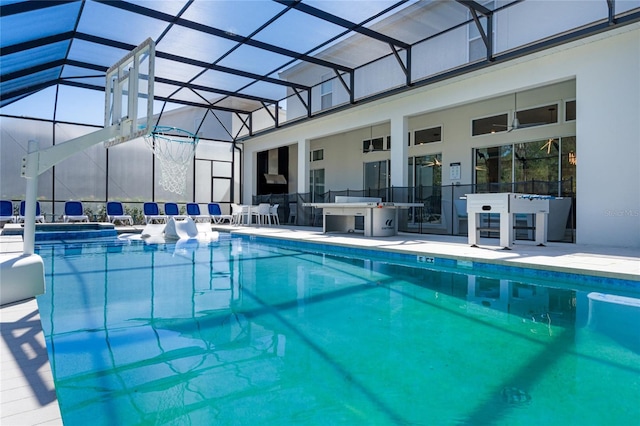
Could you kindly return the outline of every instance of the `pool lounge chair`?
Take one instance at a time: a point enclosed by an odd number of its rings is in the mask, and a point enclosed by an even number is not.
[[[16,218],[13,214],[13,205],[11,201],[7,200],[0,200],[0,224],[2,225],[5,223],[16,223]]]
[[[187,203],[186,206],[187,215],[195,222],[210,222],[211,219],[209,215],[201,214],[199,204],[195,203]]]
[[[26,207],[24,199],[20,204],[19,210],[19,214],[17,218],[17,223],[23,223],[25,220],[25,209]],[[45,219],[44,215],[41,214],[41,210],[40,205],[38,201],[36,201],[36,205],[35,222],[45,223]]]
[[[106,208],[108,221],[115,224],[116,220],[123,224],[128,223],[129,225],[133,225],[133,220],[132,216],[124,213],[124,209],[122,203],[118,201],[111,201],[107,203]]]
[[[230,224],[233,223],[233,215],[222,214],[221,208],[218,203],[208,203],[208,210],[210,217],[214,224],[221,224],[225,222],[223,221],[228,221]]]
[[[156,222],[163,223],[167,223],[167,217],[160,214],[158,204],[155,202],[145,202],[143,206],[143,212],[145,220],[145,224],[150,224]]]
[[[65,208],[63,218],[64,223],[76,222],[89,222],[88,216],[84,214],[83,206],[80,201],[66,201],[65,204]]]
[[[164,204],[165,214],[168,220],[168,218],[173,217],[175,221],[176,220],[183,220],[187,218],[189,216],[180,214],[178,206],[176,203],[169,202]]]

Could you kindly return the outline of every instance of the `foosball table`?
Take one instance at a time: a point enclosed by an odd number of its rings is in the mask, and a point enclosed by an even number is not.
[[[557,197],[531,194],[509,193],[479,193],[477,194],[466,194],[469,232],[468,233],[468,241],[471,246],[477,246],[481,231],[497,231],[493,228],[484,228],[480,226],[480,214],[489,213],[499,214],[499,232],[500,246],[509,250],[515,239],[514,227],[515,215],[520,214],[530,214],[535,216],[535,243],[542,246],[547,243],[547,224],[549,209],[549,201]]]

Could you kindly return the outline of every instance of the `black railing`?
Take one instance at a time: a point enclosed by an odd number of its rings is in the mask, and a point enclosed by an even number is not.
[[[436,186],[392,187],[379,189],[343,190],[331,190],[322,194],[300,193],[258,195],[252,197],[252,204],[266,203],[277,204],[280,224],[322,227],[322,210],[303,206],[304,203],[317,202],[335,202],[335,196],[376,197],[385,202],[400,202],[419,203],[423,206],[399,210],[398,231],[425,234],[466,235],[466,207],[458,202],[465,194],[493,192],[513,192],[555,196],[567,199],[568,211],[564,210],[560,213],[551,212],[549,216],[550,222],[553,215],[562,214],[561,218],[553,218],[556,223],[560,219],[560,229],[549,235],[549,241],[575,242],[576,204],[574,179],[561,181],[527,181],[523,182]],[[96,200],[81,200],[84,207],[84,213],[88,215],[92,221],[106,221],[106,201]],[[64,201],[40,200],[41,209],[48,222],[61,221],[64,208]],[[143,202],[131,201],[123,201],[126,213],[132,215],[135,223],[145,223],[142,211]],[[20,200],[13,200],[16,215]],[[532,231],[523,237],[533,239]],[[230,202],[219,203],[227,208]],[[490,237],[498,234],[482,234]],[[161,209],[164,203],[159,202]]]

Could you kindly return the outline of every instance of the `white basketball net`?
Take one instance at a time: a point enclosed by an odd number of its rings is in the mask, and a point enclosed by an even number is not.
[[[182,195],[186,192],[187,171],[190,163],[194,156],[195,151],[199,138],[195,135],[187,131],[173,127],[161,126],[156,126],[152,132],[144,137],[148,147],[153,151],[159,161],[160,169],[160,176],[159,183],[164,190]]]

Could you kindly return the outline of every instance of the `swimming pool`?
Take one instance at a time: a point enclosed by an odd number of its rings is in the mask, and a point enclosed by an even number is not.
[[[440,267],[308,251],[301,247],[285,247],[222,234],[217,241],[151,245],[134,241],[112,240],[38,245],[47,273],[47,293],[37,299],[64,425],[89,424],[139,425],[146,424],[313,425],[397,424],[622,425],[640,422],[640,337],[637,332],[640,302],[633,294],[605,294],[568,283],[539,281]]]

